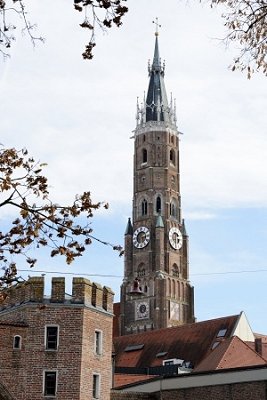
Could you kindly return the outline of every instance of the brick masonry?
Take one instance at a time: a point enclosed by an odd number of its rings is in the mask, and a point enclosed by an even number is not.
[[[154,393],[145,393],[123,392],[113,390],[111,393],[111,400],[198,400],[202,399],[209,400],[267,400],[267,381],[256,381],[254,382],[249,382],[229,384],[214,386],[209,386],[190,388],[165,391]]]
[[[100,374],[100,398],[104,400],[110,400],[110,390],[112,383],[112,315],[113,292],[108,288],[92,283],[88,280],[81,278],[73,278],[72,296],[65,297],[65,278],[52,278],[52,296],[48,299],[44,297],[44,278],[36,277],[28,280],[25,284],[17,286],[7,291],[7,297],[0,305],[0,382],[16,400],[30,400],[51,399],[43,396],[43,375],[45,370],[52,371],[57,371],[58,375],[56,400],[87,400],[93,398],[92,391],[93,374]],[[59,342],[58,349],[54,351],[45,349],[45,325],[57,325],[59,330]],[[102,351],[100,355],[95,354],[95,330],[102,332]],[[15,335],[20,335],[22,344],[21,349],[13,349],[13,339]]]

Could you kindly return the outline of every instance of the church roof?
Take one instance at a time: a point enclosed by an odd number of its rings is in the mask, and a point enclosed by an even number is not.
[[[167,127],[171,128],[173,131],[177,132],[176,121],[176,110],[172,98],[169,104],[168,101],[164,80],[165,70],[165,63],[162,64],[159,51],[158,32],[156,33],[154,53],[152,65],[149,64],[148,70],[149,72],[149,82],[147,94],[140,108],[138,101],[137,106],[137,122],[136,133],[145,128],[150,126]]]
[[[161,65],[161,61],[159,53],[158,36],[157,34],[156,36],[154,54],[152,66],[149,70],[149,74],[150,78],[146,101],[146,122],[151,121],[163,121],[170,122],[169,113],[169,109],[165,86],[164,79],[164,66]]]
[[[211,350],[215,343],[219,343],[232,336],[240,318],[240,314],[216,319],[162,329],[117,337],[114,338],[115,362],[116,367],[132,367],[139,368],[159,366],[163,364],[163,360],[180,359],[190,363],[195,368],[206,356]]]

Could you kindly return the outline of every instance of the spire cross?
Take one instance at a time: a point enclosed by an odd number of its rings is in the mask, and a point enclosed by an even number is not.
[[[161,26],[158,21],[158,20],[157,16],[155,21],[152,21],[152,24],[153,22],[156,26],[156,29],[155,36],[158,36],[159,34],[159,29]]]

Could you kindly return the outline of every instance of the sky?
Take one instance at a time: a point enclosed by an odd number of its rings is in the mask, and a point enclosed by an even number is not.
[[[245,312],[254,332],[267,333],[267,293],[266,289],[267,267],[267,170],[266,165],[267,143],[267,114],[266,77],[256,73],[250,81],[241,72],[232,72],[228,67],[238,50],[233,46],[227,49],[221,40],[225,34],[221,13],[222,9],[211,9],[208,3],[172,0],[149,0],[127,0],[129,11],[121,28],[114,28],[107,33],[97,32],[95,54],[92,61],[84,61],[81,56],[87,39],[86,32],[79,27],[85,15],[74,11],[71,2],[25,0],[31,22],[37,23],[39,32],[46,40],[33,48],[28,38],[17,30],[17,39],[12,48],[10,59],[0,61],[0,142],[6,147],[27,148],[35,158],[48,163],[45,172],[49,179],[51,198],[60,203],[70,203],[76,194],[90,189],[94,201],[109,201],[110,209],[97,211],[91,221],[95,236],[110,243],[123,244],[127,218],[131,216],[133,171],[132,166],[133,142],[130,138],[134,129],[137,97],[141,99],[148,86],[147,63],[153,56],[155,26],[151,23],[157,16],[161,25],[159,40],[160,56],[166,61],[165,82],[167,92],[177,99],[178,130],[184,133],[180,137],[180,155],[182,210],[189,236],[190,280],[195,289],[195,314],[198,321]],[[48,253],[39,253],[38,267],[28,273],[22,263],[20,273],[25,277],[45,273],[48,290],[51,277],[65,274],[69,292],[72,275],[83,276],[112,288],[118,302],[123,273],[123,260],[110,247],[94,242],[85,255],[70,266],[65,265],[62,258],[49,258]],[[2,227],[11,219],[10,212],[2,209],[0,215]]]

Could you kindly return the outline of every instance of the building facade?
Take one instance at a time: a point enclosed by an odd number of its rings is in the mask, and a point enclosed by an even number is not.
[[[25,284],[15,286],[6,292],[7,297],[0,305],[0,355],[0,383],[10,395],[10,398],[18,400],[37,399],[79,400],[98,399],[109,400],[112,383],[112,325],[113,293],[110,289],[91,282],[82,278],[73,278],[72,289],[72,295],[65,295],[65,278],[52,278],[52,290],[50,298],[44,297],[44,277],[35,277],[29,279]]]
[[[194,302],[193,289],[189,281],[188,239],[181,211],[180,176],[179,161],[179,134],[176,123],[176,112],[173,100],[168,103],[164,81],[164,73],[165,65],[162,65],[159,54],[158,37],[158,32],[156,32],[155,46],[153,62],[149,69],[149,83],[147,95],[142,105],[137,104],[137,124],[134,133],[134,184],[132,220],[129,219],[125,234],[125,263],[123,283],[121,287],[121,304],[120,331],[121,335],[153,329],[165,328],[171,326],[194,322]]]

